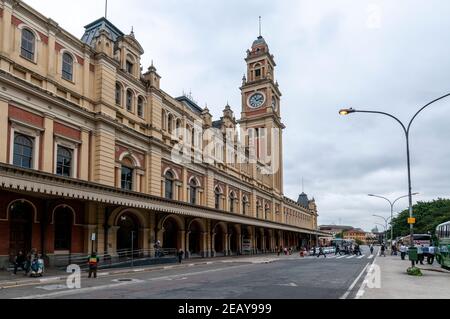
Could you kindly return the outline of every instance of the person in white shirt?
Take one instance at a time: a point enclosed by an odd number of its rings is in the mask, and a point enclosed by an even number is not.
[[[429,250],[427,257],[427,262],[429,265],[433,265],[435,256],[435,247],[430,245]]]
[[[404,260],[405,260],[406,253],[407,251],[407,247],[402,243],[400,247],[401,259]]]

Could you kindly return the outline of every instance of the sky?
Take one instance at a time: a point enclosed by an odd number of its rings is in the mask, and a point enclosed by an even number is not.
[[[282,119],[287,128],[284,132],[284,193],[295,200],[301,191],[304,177],[304,190],[318,204],[319,224],[344,224],[370,230],[383,220],[372,215],[390,216],[390,206],[386,201],[366,196],[370,193],[394,199],[408,193],[405,137],[398,123],[385,116],[357,113],[343,118],[337,113],[342,107],[389,112],[407,123],[421,107],[434,99],[450,92],[450,43],[447,39],[450,28],[450,1],[383,0],[284,0],[280,1],[250,0],[127,0],[108,0],[108,19],[125,33],[129,33],[133,26],[136,38],[146,51],[142,59],[142,66],[146,71],[152,60],[162,78],[160,87],[173,97],[189,91],[200,106],[207,105],[216,120],[228,101],[236,115],[240,117],[241,101],[239,88],[246,69],[245,54],[258,35],[258,16],[262,16],[262,32],[277,63],[275,77],[283,94],[281,105]],[[411,163],[413,192],[420,192],[414,200],[423,201],[450,197],[450,98],[434,104],[419,115],[411,129]],[[27,3],[77,37],[82,37],[85,25],[104,15],[104,0],[80,0],[76,2],[65,0],[26,0]],[[407,198],[396,203],[395,212],[407,209]]]

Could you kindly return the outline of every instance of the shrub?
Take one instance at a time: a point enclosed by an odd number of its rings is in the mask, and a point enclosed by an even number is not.
[[[408,275],[415,276],[422,276],[422,273],[420,269],[416,267],[411,267],[407,269],[407,271]]]

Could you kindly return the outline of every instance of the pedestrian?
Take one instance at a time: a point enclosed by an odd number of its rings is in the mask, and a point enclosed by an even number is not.
[[[371,255],[373,255],[374,249],[374,247],[372,243],[370,246],[370,251]]]
[[[406,255],[407,251],[407,247],[402,243],[400,247],[401,260],[405,260]]]
[[[92,273],[94,276],[94,278],[97,278],[97,272],[99,261],[99,257],[98,257],[96,252],[92,252],[88,259],[89,271],[88,279],[92,277]]]
[[[178,260],[181,265],[182,261],[184,254],[184,252],[181,248],[178,252]]]
[[[340,248],[339,245],[336,245],[335,254],[335,255],[339,255],[338,254],[340,255]]]
[[[433,265],[435,256],[435,248],[432,244],[429,248],[429,252],[427,256],[427,262],[429,265]]]
[[[24,255],[22,251],[19,251],[16,257],[15,256],[14,267],[14,275],[18,274],[17,273],[18,268],[20,268],[26,271],[26,264],[27,260],[25,255]]]
[[[284,248],[284,253],[287,257],[288,253],[288,249],[286,248]]]
[[[385,251],[386,249],[386,247],[384,243],[381,245],[380,252],[381,250],[380,256],[386,257]]]
[[[322,246],[320,246],[319,249],[319,253],[317,257],[319,258],[322,254],[326,259],[326,254],[325,254]]]
[[[419,261],[422,266],[423,264],[424,258],[423,249],[423,245],[417,245],[417,251],[418,259],[418,263]]]
[[[277,250],[277,254],[279,257],[282,251],[282,247],[280,246]]]
[[[314,246],[313,249],[313,256],[316,256],[316,246]]]

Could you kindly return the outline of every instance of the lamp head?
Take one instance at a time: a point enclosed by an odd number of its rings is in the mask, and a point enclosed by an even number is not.
[[[356,111],[352,108],[348,108],[346,109],[341,109],[339,112],[339,114],[343,116],[348,115],[355,112]]]

